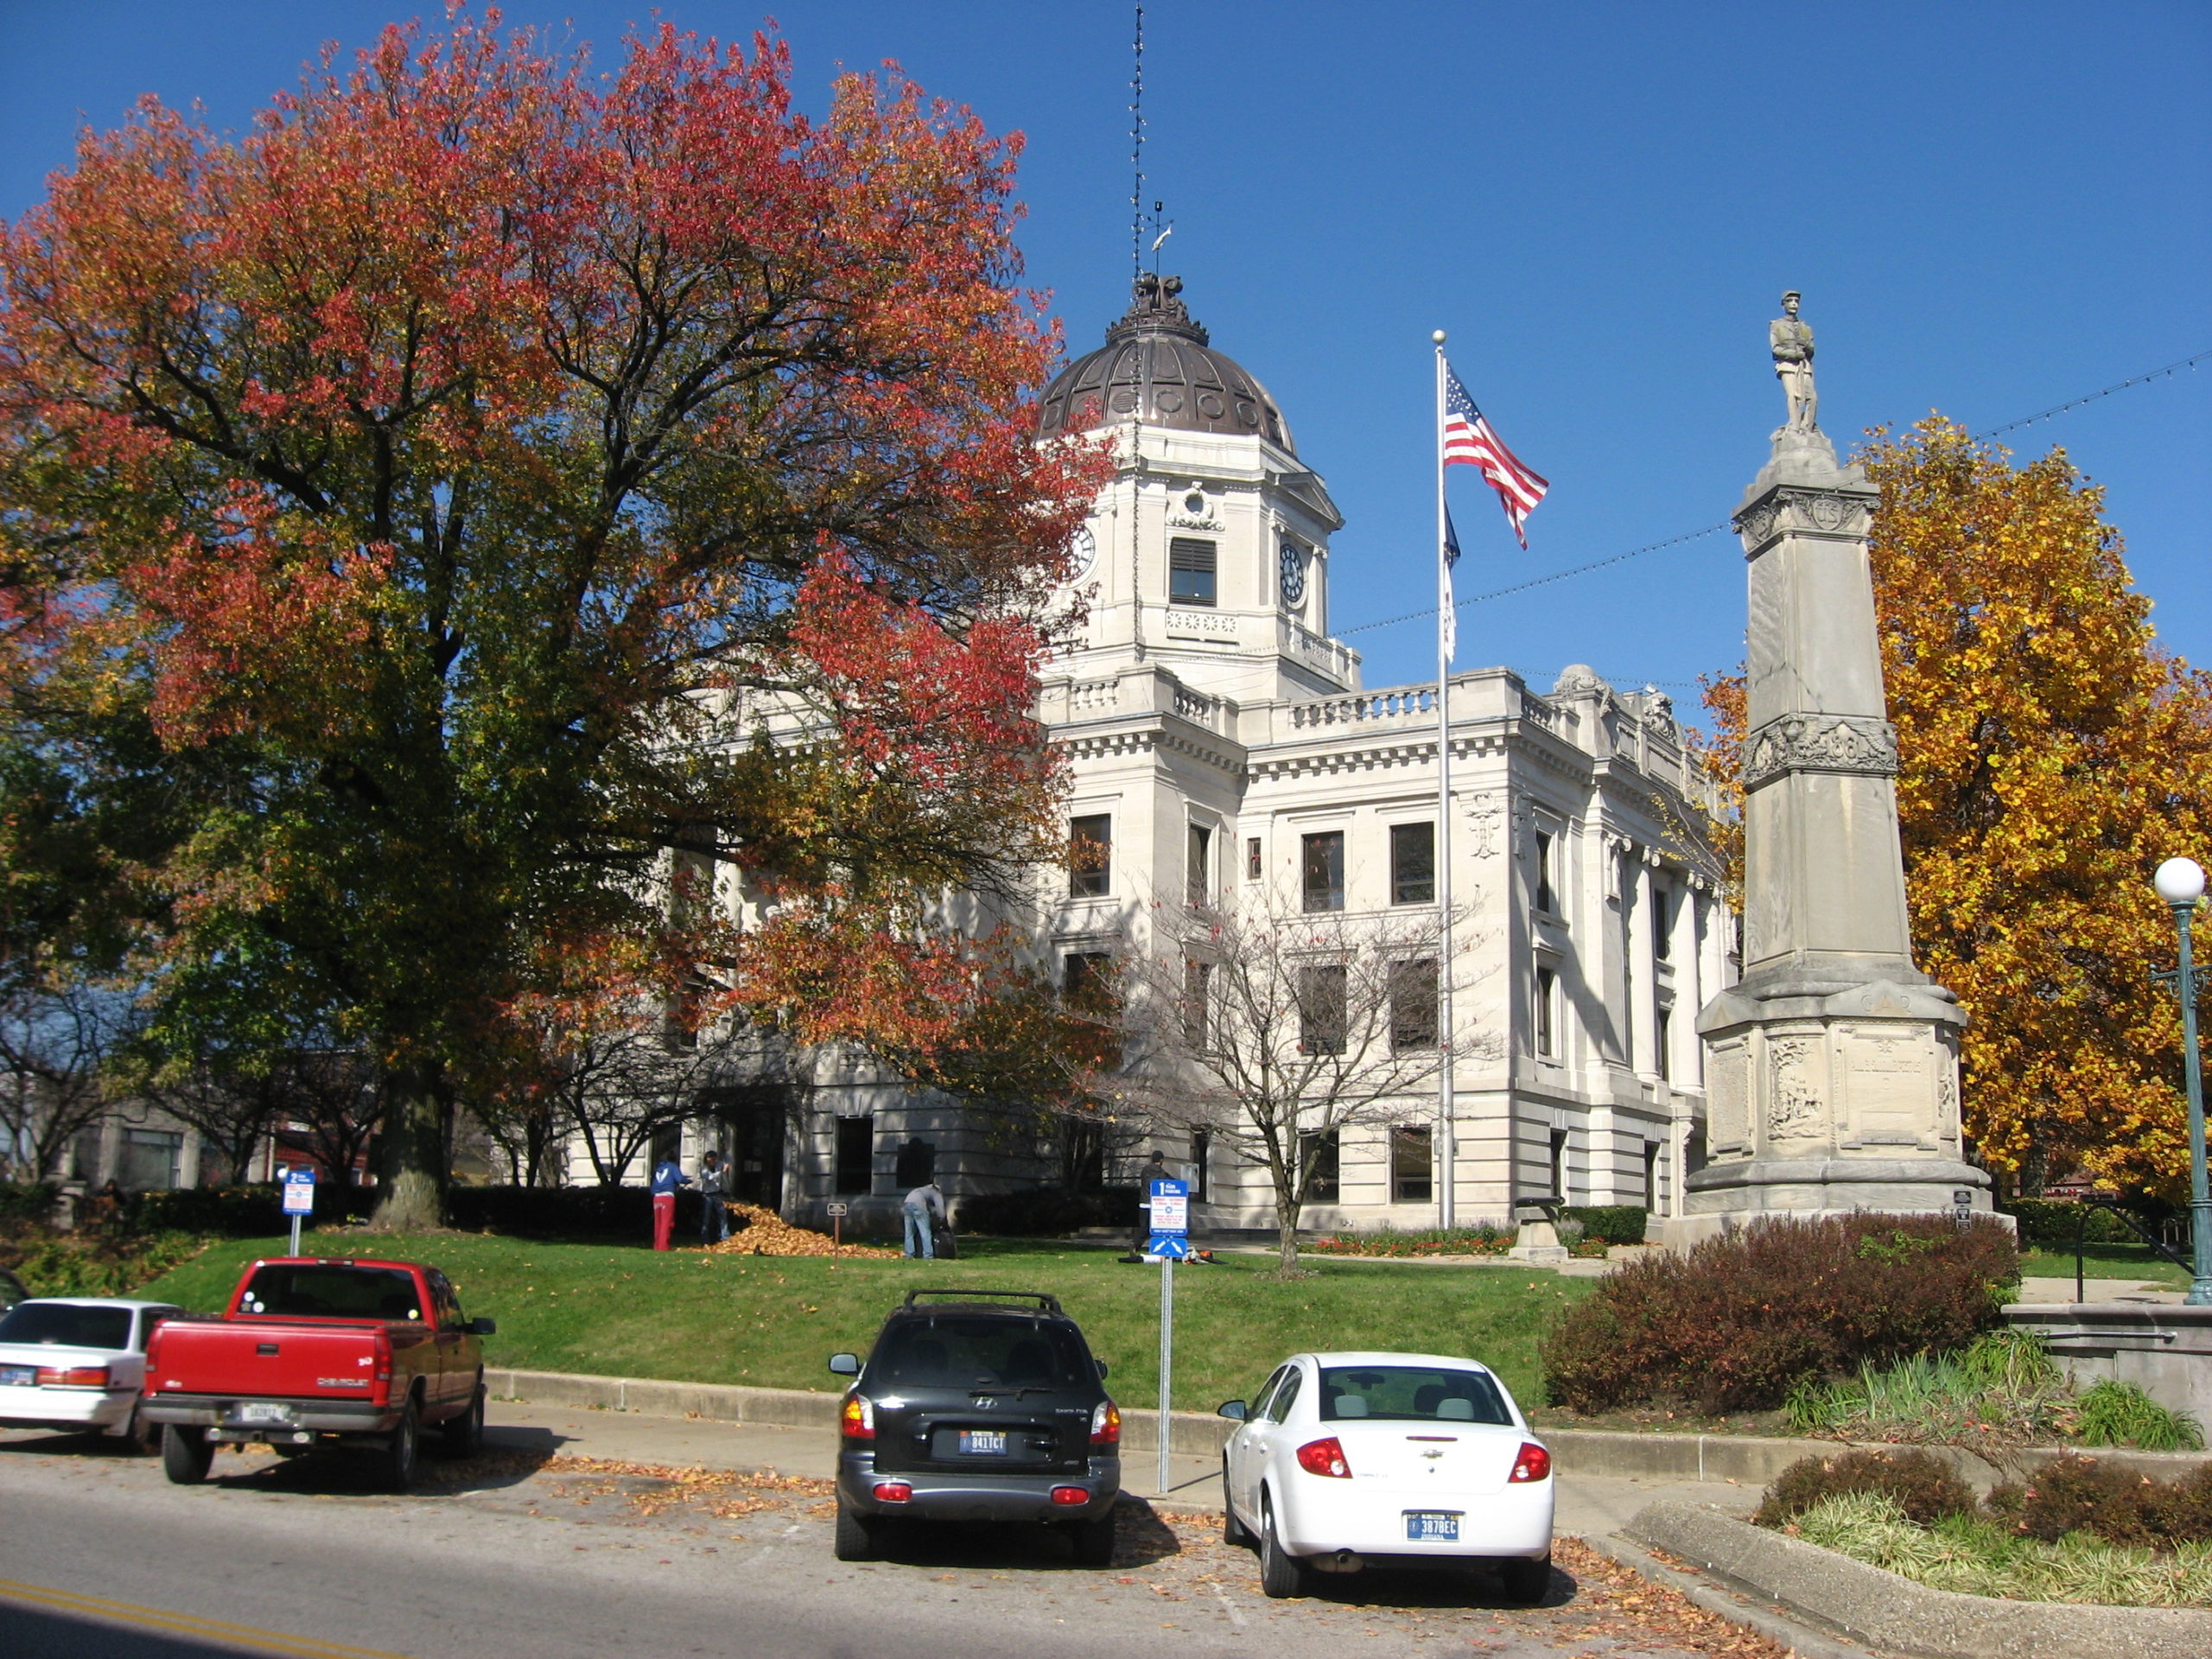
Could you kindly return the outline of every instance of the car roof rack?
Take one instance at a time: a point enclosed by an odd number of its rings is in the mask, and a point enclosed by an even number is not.
[[[952,1300],[970,1300],[979,1298],[1013,1299],[1039,1303],[1041,1313],[1056,1317],[1064,1316],[1058,1298],[1052,1294],[1016,1291],[943,1287],[938,1288],[912,1288],[906,1293],[901,1307],[912,1309],[924,1297],[944,1298]]]

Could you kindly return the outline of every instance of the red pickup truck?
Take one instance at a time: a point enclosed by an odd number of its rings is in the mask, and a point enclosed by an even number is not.
[[[287,1257],[256,1261],[246,1268],[222,1315],[174,1318],[156,1329],[148,1351],[142,1409],[144,1421],[162,1425],[164,1467],[170,1481],[193,1484],[206,1479],[217,1445],[261,1441],[293,1456],[321,1444],[368,1447],[377,1452],[386,1485],[403,1491],[414,1477],[421,1428],[437,1426],[445,1452],[456,1456],[473,1453],[481,1439],[485,1402],[480,1338],[495,1332],[494,1320],[465,1319],[451,1281],[435,1268],[391,1261]]]

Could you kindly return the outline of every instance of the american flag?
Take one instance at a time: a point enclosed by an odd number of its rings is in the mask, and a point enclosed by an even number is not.
[[[1503,443],[1456,375],[1447,368],[1442,442],[1442,465],[1467,464],[1477,466],[1497,492],[1523,550],[1528,546],[1523,528],[1526,518],[1547,493],[1548,482],[1525,466]]]

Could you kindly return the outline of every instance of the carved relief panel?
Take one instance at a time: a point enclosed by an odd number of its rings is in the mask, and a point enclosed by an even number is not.
[[[1746,1043],[1741,1037],[1710,1046],[1707,1055],[1707,1138],[1710,1153],[1717,1157],[1749,1152],[1751,1139],[1748,1099],[1748,1058]]]
[[[1862,1150],[1936,1151],[1939,1123],[1956,1121],[1955,1072],[1948,1053],[1930,1027],[1897,1022],[1839,1025],[1835,1031],[1844,1091],[1844,1146]],[[1948,1085],[1949,1106],[1943,1104]]]
[[[1767,1089],[1765,1104],[1765,1132],[1770,1143],[1825,1138],[1828,1126],[1825,1061],[1818,1033],[1770,1037],[1766,1044]]]

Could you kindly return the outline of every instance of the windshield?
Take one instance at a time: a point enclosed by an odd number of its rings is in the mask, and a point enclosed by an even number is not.
[[[896,1320],[882,1336],[869,1366],[871,1382],[904,1387],[995,1389],[1080,1386],[1095,1379],[1095,1370],[1074,1328],[1065,1324],[1001,1317],[934,1314]]]
[[[19,1304],[0,1321],[0,1342],[78,1346],[109,1350],[124,1350],[129,1347],[131,1314],[128,1308],[87,1306],[59,1302],[29,1301]]]
[[[423,1316],[413,1275],[403,1270],[333,1263],[264,1266],[255,1272],[239,1303],[239,1313],[283,1317],[331,1317],[390,1320],[420,1320]]]
[[[1378,1420],[1477,1423],[1510,1426],[1513,1417],[1497,1384],[1484,1373],[1437,1367],[1359,1366],[1323,1368],[1320,1417],[1325,1421]]]

